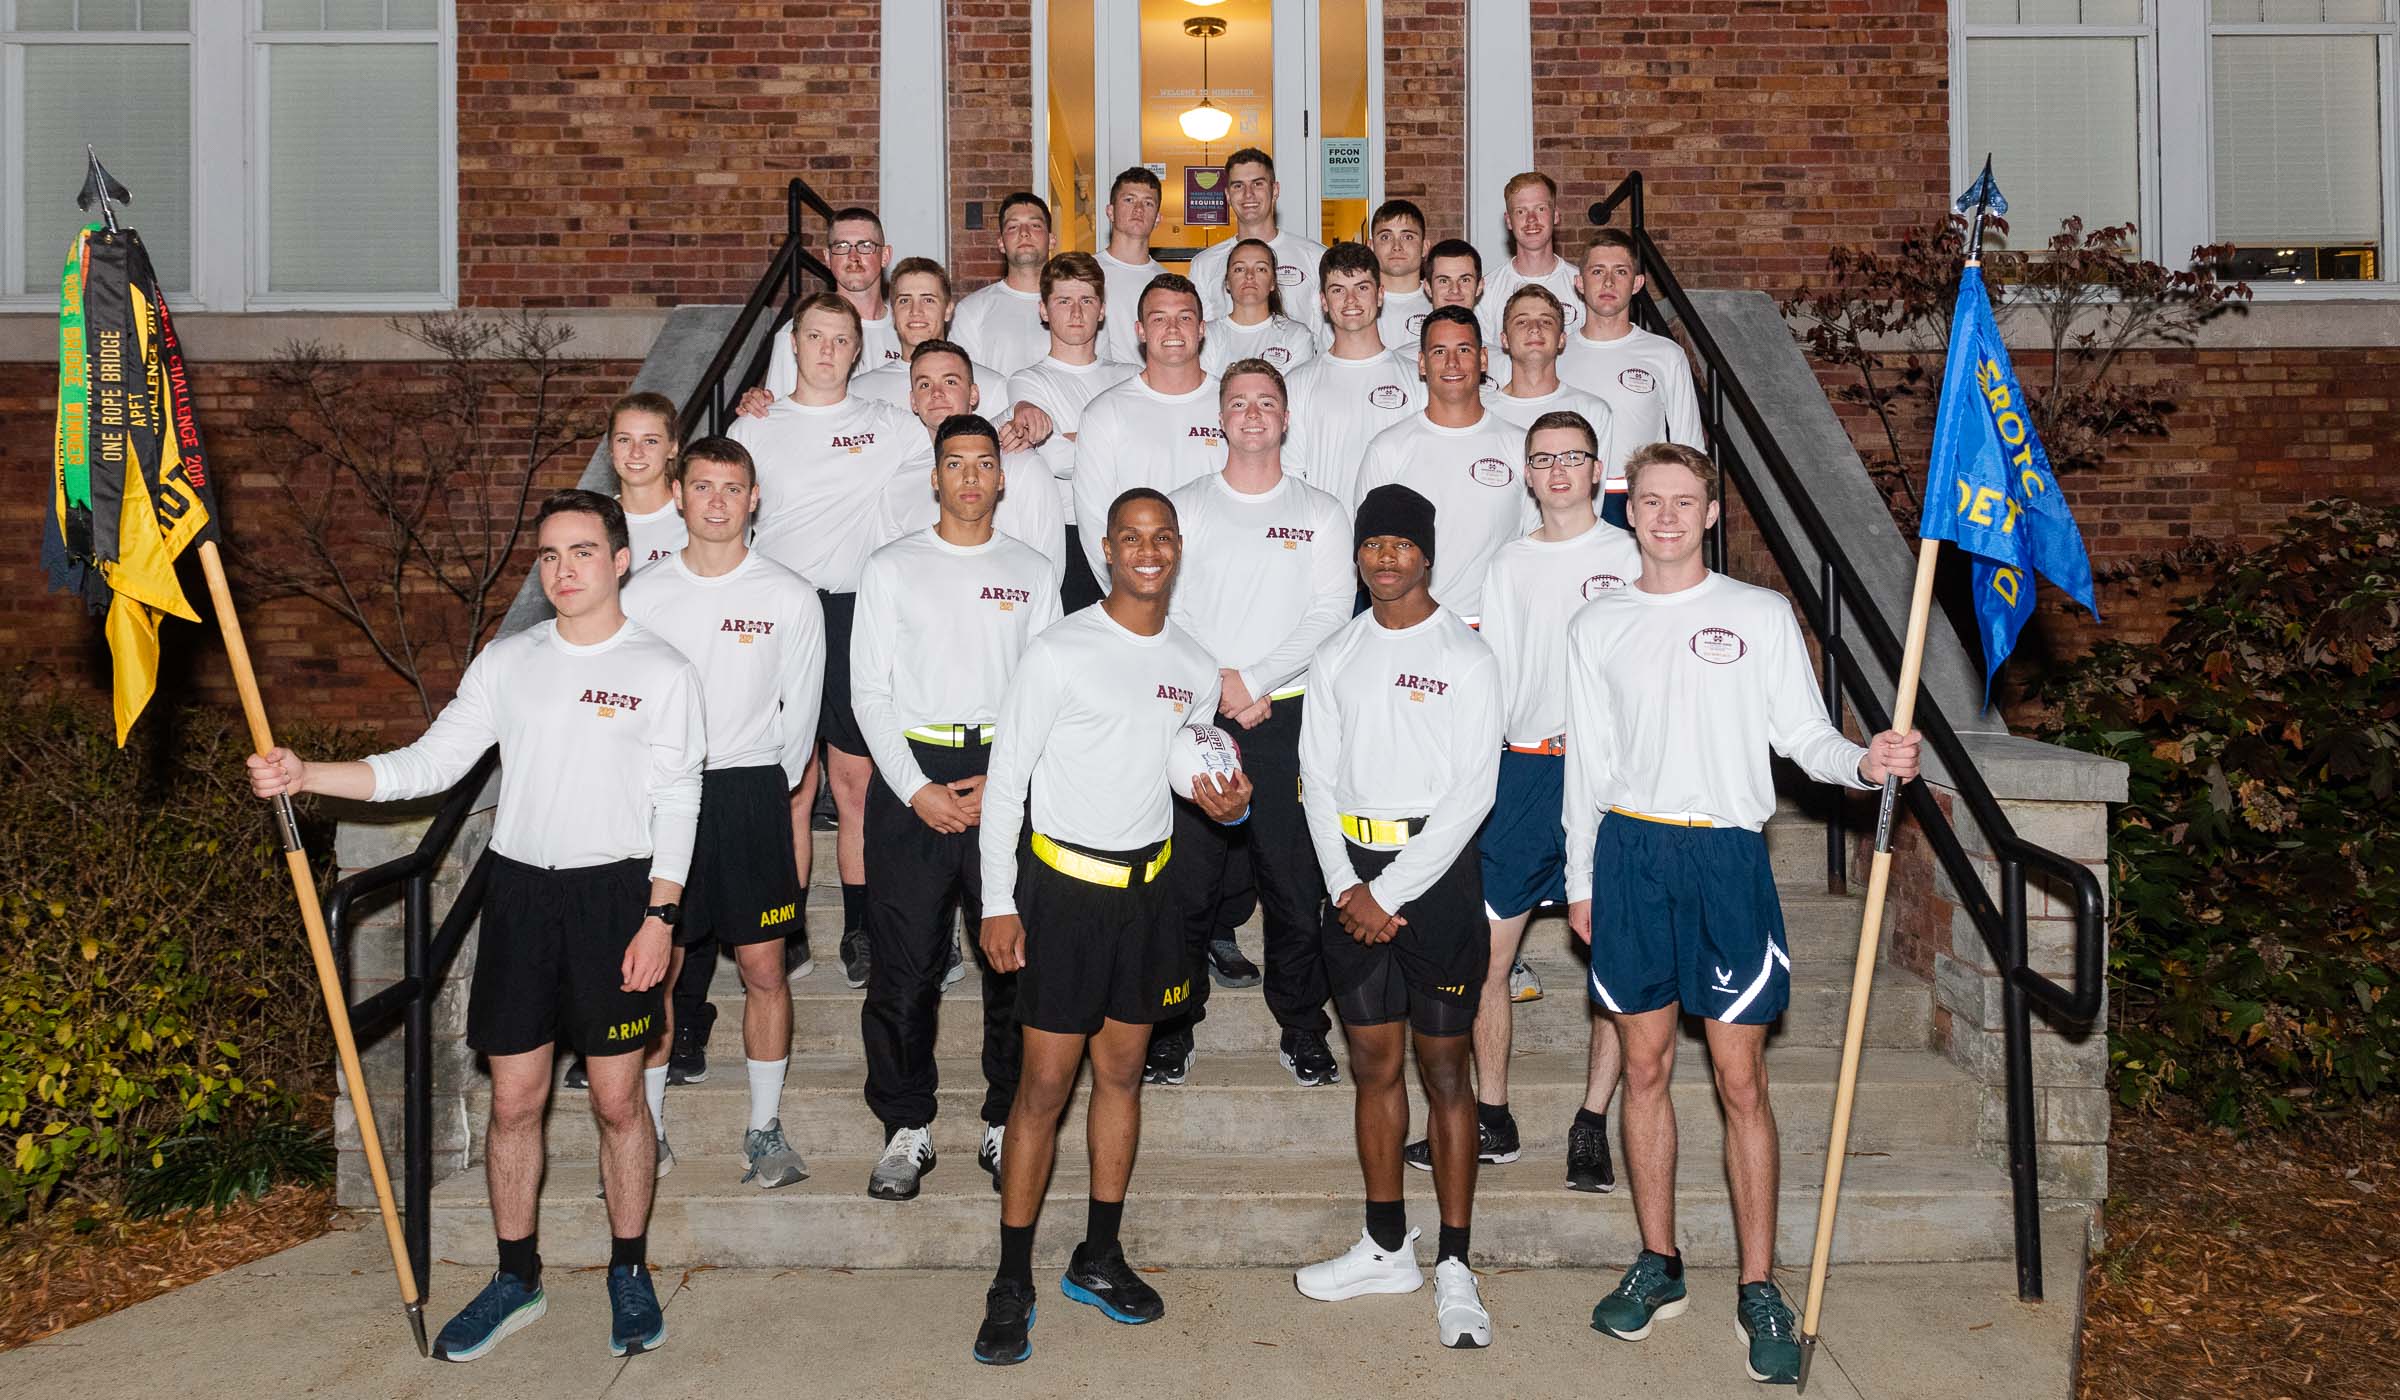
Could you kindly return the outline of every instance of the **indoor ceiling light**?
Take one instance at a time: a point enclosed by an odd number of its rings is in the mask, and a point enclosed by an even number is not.
[[[1179,126],[1187,137],[1203,145],[1220,140],[1228,134],[1234,124],[1231,114],[1213,104],[1209,96],[1208,61],[1208,41],[1224,34],[1227,26],[1223,19],[1211,17],[1197,17],[1185,21],[1182,28],[1188,36],[1200,38],[1203,44],[1203,68],[1202,99],[1196,106],[1181,113],[1178,119]],[[1214,0],[1194,0],[1194,3],[1214,3]]]

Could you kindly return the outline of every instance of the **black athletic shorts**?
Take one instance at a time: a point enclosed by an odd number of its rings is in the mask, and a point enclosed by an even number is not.
[[[1323,930],[1325,962],[1335,1007],[1346,1026],[1380,1025],[1406,1018],[1419,1035],[1458,1035],[1471,1030],[1490,955],[1490,931],[1482,899],[1480,851],[1472,840],[1432,886],[1397,912],[1407,922],[1391,940],[1378,944],[1359,944],[1342,926],[1334,904],[1327,902]],[[1400,852],[1369,849],[1344,840],[1355,873],[1372,880],[1395,860]]]
[[[1129,852],[1058,846],[1067,862],[1083,856],[1116,865],[1125,883],[1113,886],[1061,872],[1037,853],[1033,836],[1020,843],[1016,898],[1025,933],[1025,965],[1018,977],[1016,1009],[1020,1025],[1051,1032],[1087,1036],[1100,1031],[1104,1020],[1148,1025],[1174,1015],[1191,997],[1193,969],[1164,875],[1172,842],[1162,842]]]
[[[693,861],[683,897],[677,942],[687,948],[712,938],[727,946],[743,946],[784,937],[798,924],[803,893],[798,880],[786,775],[779,764],[708,770],[703,774],[703,797]]]
[[[856,593],[819,590],[826,635],[826,651],[818,738],[849,755],[869,757],[869,750],[851,705],[851,640],[856,599]]]
[[[622,961],[649,904],[650,860],[637,858],[596,866],[548,870],[494,854],[472,979],[468,1017],[468,1045],[486,1056],[514,1055],[540,1049],[562,1039],[591,1057],[638,1051],[661,1029],[666,979],[644,992],[623,992]]]

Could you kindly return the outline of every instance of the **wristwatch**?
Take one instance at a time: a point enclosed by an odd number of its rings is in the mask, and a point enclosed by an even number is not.
[[[680,925],[680,904],[675,901],[646,907],[644,912],[646,918],[655,917],[671,929]]]

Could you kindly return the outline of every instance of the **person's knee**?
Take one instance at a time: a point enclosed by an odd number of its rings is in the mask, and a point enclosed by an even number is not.
[[[1142,1057],[1105,1058],[1095,1055],[1092,1059],[1091,1064],[1095,1093],[1130,1095],[1136,1092],[1141,1082],[1144,1062]]]
[[[1662,1095],[1667,1093],[1672,1074],[1673,1048],[1671,1040],[1658,1046],[1636,1045],[1629,1038],[1622,1049],[1623,1078],[1629,1095],[1646,1096]]]
[[[629,1078],[621,1085],[613,1084],[603,1085],[600,1076],[593,1075],[590,1095],[591,1109],[604,1133],[630,1132],[647,1124],[648,1110],[642,1091],[642,1080],[637,1076]]]
[[[737,950],[736,961],[741,981],[746,994],[756,996],[769,996],[786,992],[782,964],[782,940],[774,940],[766,943],[745,946]]]
[[[1441,1102],[1454,1102],[1470,1095],[1474,1091],[1465,1037],[1443,1037],[1437,1047],[1420,1040],[1419,1071],[1428,1097]]]
[[[1720,1102],[1729,1116],[1754,1116],[1764,1113],[1768,1106],[1767,1077],[1763,1060],[1729,1057],[1713,1063],[1713,1073]]]
[[[1402,1076],[1402,1056],[1397,1042],[1388,1046],[1378,1043],[1364,1045],[1354,1038],[1351,1048],[1351,1071],[1354,1082],[1363,1091],[1385,1091],[1399,1087]]]
[[[517,1085],[505,1085],[495,1082],[490,1111],[490,1126],[493,1133],[515,1133],[539,1130],[547,1103],[547,1082],[535,1081]]]

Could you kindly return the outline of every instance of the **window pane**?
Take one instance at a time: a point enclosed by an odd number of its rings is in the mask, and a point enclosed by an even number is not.
[[[2212,39],[2215,220],[2218,240],[2244,246],[2271,245],[2276,252],[2253,276],[2311,278],[2372,276],[2381,238],[2381,146],[2377,41],[2371,36],[2243,36]]]
[[[384,27],[384,0],[325,0],[325,27],[329,30],[378,30]]]
[[[439,23],[435,0],[388,0],[388,27],[394,29],[435,29]]]
[[[265,0],[261,29],[272,31],[288,30],[313,31],[321,29],[324,23],[323,0]]]
[[[300,45],[275,45],[270,52],[267,145],[269,290],[273,292],[439,292],[445,250],[441,244],[437,49],[430,44]]]
[[[86,219],[72,201],[86,178],[85,142],[97,148],[105,165],[134,195],[134,202],[119,218],[140,231],[166,292],[189,291],[191,204],[189,48],[184,45],[43,45],[24,47],[24,184],[17,201],[24,218],[23,278],[27,293],[56,289],[68,241]]]
[[[143,0],[141,8],[141,28],[150,31],[180,31],[189,29],[190,0]]]
[[[2081,216],[2087,229],[2137,221],[2140,206],[2139,119],[2136,39],[1975,39],[1968,43],[1968,149],[1976,158],[1990,152],[1997,180],[2009,199],[2011,234],[1993,244],[2023,250],[2040,250],[2068,216]]]
[[[1967,22],[1972,25],[2006,25],[2018,23],[2017,0],[1966,0],[1965,15]]]
[[[73,20],[73,0],[18,0],[15,24],[20,31],[69,31],[75,28]]]
[[[1093,0],[1048,0],[1048,187],[1059,249],[1091,251],[1106,245],[1106,219],[1098,212],[1108,199],[1106,185],[1096,183],[1096,140],[1094,106],[1094,55]]]
[[[1345,239],[1363,240],[1366,235],[1364,226],[1370,211],[1366,195],[1374,144],[1368,140],[1367,110],[1369,45],[1364,0],[1323,0],[1320,9],[1320,103],[1319,150],[1307,153],[1325,173],[1318,240],[1328,244]],[[1325,143],[1349,138],[1351,145],[1335,148],[1345,154],[1355,151],[1359,159],[1350,163],[1324,159]],[[1349,173],[1354,183],[1344,186],[1334,180],[1335,171]]]
[[[2136,25],[2142,22],[2142,0],[2082,0],[2082,16],[2083,23],[2097,25]]]
[[[2019,22],[2026,24],[2053,25],[2073,25],[2081,20],[2081,7],[2077,0],[2019,0]]]
[[[125,31],[135,28],[136,8],[133,0],[80,0],[75,28],[84,32]]]

